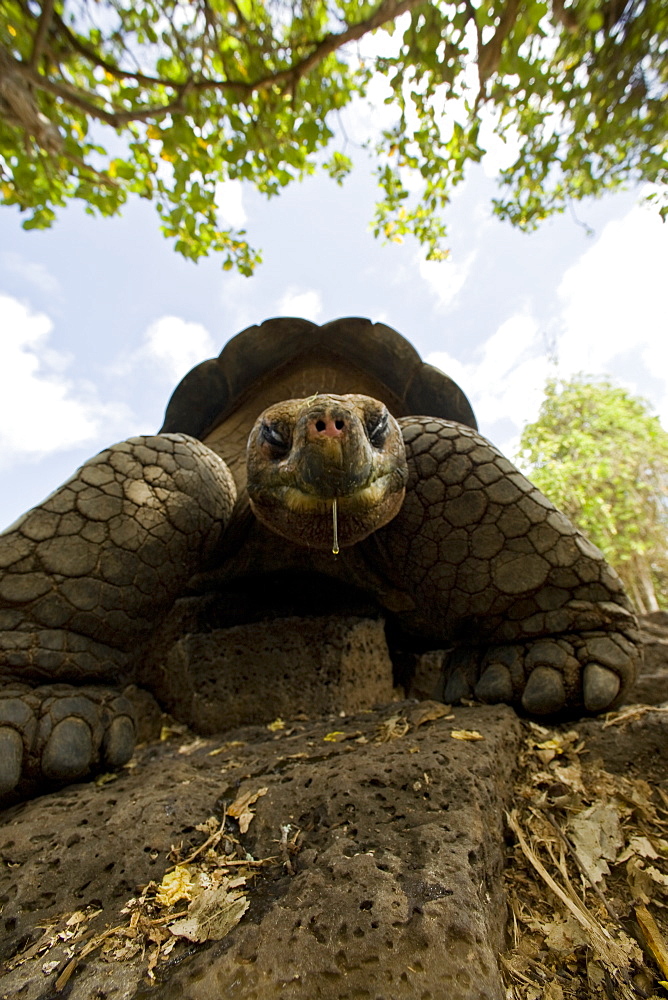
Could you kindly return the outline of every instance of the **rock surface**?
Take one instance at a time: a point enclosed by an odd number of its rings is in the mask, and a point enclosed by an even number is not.
[[[0,816],[1,998],[90,1000],[217,1000],[221,997],[304,1000],[500,1000],[507,996],[498,959],[507,945],[503,870],[507,851],[505,817],[520,786],[518,746],[525,723],[507,706],[461,707],[447,713],[433,702],[407,701],[351,714],[288,721],[283,728],[245,727],[209,739],[178,731],[165,741],[146,744],[112,781],[74,785],[8,809]],[[193,945],[179,937],[168,957],[156,954],[173,940],[166,926],[189,906],[186,898],[168,909],[157,906],[155,884],[207,840],[212,844],[198,856],[207,872],[245,873],[248,910],[224,938]],[[667,713],[640,707],[609,726],[603,717],[577,722],[589,754],[601,757],[611,774],[636,775],[668,793]],[[653,692],[662,693],[668,668],[657,652],[668,635],[650,621],[655,658],[649,657]],[[249,826],[234,807],[245,792],[249,797]],[[130,903],[150,882],[142,904]],[[430,664],[425,664],[424,686],[431,684]],[[210,837],[225,817],[224,834]]]
[[[6,811],[2,831],[3,959],[10,960],[63,915],[92,908],[100,911],[89,926],[93,934],[122,922],[121,909],[149,880],[160,881],[170,865],[168,854],[173,844],[202,842],[194,828],[245,791],[269,790],[254,805],[255,816],[246,835],[229,819],[243,850],[257,859],[277,857],[248,889],[250,908],[242,923],[223,941],[206,944],[150,992],[154,997],[335,998],[436,998],[444,996],[501,1000],[503,993],[496,957],[503,944],[505,909],[501,878],[504,857],[503,818],[511,788],[520,723],[506,706],[457,709],[453,716],[417,724],[435,703],[404,703],[356,716],[295,725],[279,734],[255,728],[229,733],[228,749],[212,756],[221,742],[198,739],[190,753],[179,753],[181,740],[148,746],[113,784],[73,786]],[[135,998],[147,966],[141,958],[109,964],[95,954],[73,974],[67,995],[73,998]],[[41,998],[68,961],[65,942],[48,953],[48,976],[42,953],[5,974],[0,981],[3,997]],[[299,833],[299,851],[287,865],[280,854],[281,829]],[[484,739],[454,740],[450,733],[477,730]]]
[[[386,639],[383,619],[351,615],[334,615],[314,617],[293,616],[201,631],[188,631],[163,651],[161,646],[143,676],[153,690],[160,691],[160,700],[168,712],[200,734],[219,733],[231,727],[255,723],[269,723],[278,716],[293,717],[302,712],[312,717],[338,711],[350,712],[390,701],[393,695],[393,667]],[[258,682],[266,697],[258,697]]]

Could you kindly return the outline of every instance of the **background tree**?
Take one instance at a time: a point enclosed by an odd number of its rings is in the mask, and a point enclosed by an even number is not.
[[[650,612],[668,603],[668,435],[645,401],[606,380],[594,380],[581,374],[569,380],[550,379],[537,421],[525,426],[520,441],[520,462],[530,479],[589,536],[618,571],[639,611]]]
[[[258,257],[238,231],[221,230],[216,211],[216,184],[228,178],[245,178],[268,196],[321,165],[340,182],[352,167],[336,114],[356,97],[364,97],[374,73],[385,75],[396,122],[371,143],[381,192],[373,226],[376,234],[395,241],[414,234],[432,259],[443,255],[443,210],[467,166],[485,156],[479,129],[484,111],[500,137],[519,136],[519,154],[502,176],[495,212],[526,230],[573,200],[642,180],[665,185],[668,124],[668,8],[663,0],[377,0],[4,0],[0,5],[0,197],[27,213],[26,228],[48,227],[67,199],[83,199],[89,212],[113,216],[131,194],[155,201],[165,235],[174,238],[176,250],[193,260],[213,250],[222,254],[223,266],[250,273]],[[420,178],[420,190],[407,180],[410,173]],[[374,31],[372,45],[357,45]]]

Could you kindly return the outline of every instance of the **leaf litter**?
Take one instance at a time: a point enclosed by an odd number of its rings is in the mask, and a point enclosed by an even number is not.
[[[280,857],[256,859],[249,855],[235,834],[230,819],[236,820],[240,836],[246,832],[254,816],[251,808],[269,789],[263,788],[243,792],[224,810],[222,818],[213,816],[194,828],[206,836],[204,841],[184,856],[183,845],[172,846],[169,856],[174,863],[159,883],[150,881],[136,897],[129,899],[121,911],[125,921],[95,934],[89,923],[103,911],[90,907],[55,918],[36,942],[16,957],[7,967],[14,968],[38,956],[44,959],[41,968],[46,976],[61,968],[54,984],[55,994],[61,993],[82,961],[98,949],[103,961],[114,962],[147,958],[147,972],[150,979],[155,980],[155,970],[168,959],[181,942],[199,943],[223,939],[244,916],[251,904],[248,885],[264,867],[282,864]],[[50,960],[49,954],[55,946],[61,946],[60,960]],[[66,945],[64,962],[62,956],[62,944]]]
[[[513,839],[505,874],[510,914],[510,948],[500,960],[509,1000],[665,1000],[668,975],[668,803],[663,789],[653,789],[647,781],[607,772],[600,763],[591,759],[577,729],[548,728],[527,722],[513,809],[506,817]]]

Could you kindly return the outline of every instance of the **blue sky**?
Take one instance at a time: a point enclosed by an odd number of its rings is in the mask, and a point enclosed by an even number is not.
[[[427,265],[415,243],[383,246],[368,231],[375,191],[365,163],[342,188],[317,175],[270,201],[235,183],[222,192],[221,209],[231,223],[245,224],[251,243],[263,249],[264,262],[250,280],[222,270],[215,258],[195,265],[177,256],[159,232],[157,218],[148,203],[131,203],[116,220],[93,219],[75,205],[62,212],[53,230],[25,233],[15,210],[0,209],[0,528],[42,499],[88,457],[116,439],[158,429],[171,390],[191,366],[218,353],[226,341],[244,327],[276,315],[302,315],[319,323],[350,314],[388,323],[409,338],[421,354],[456,378],[472,400],[483,433],[511,453],[523,423],[537,414],[551,355],[558,357],[558,374],[605,373],[649,399],[668,427],[668,345],[665,292],[668,269],[668,229],[649,209],[637,207],[637,191],[578,206],[575,214],[595,231],[589,238],[571,213],[548,222],[535,234],[525,235],[491,217],[494,160],[485,170],[477,168],[454,200],[449,217],[451,260]]]

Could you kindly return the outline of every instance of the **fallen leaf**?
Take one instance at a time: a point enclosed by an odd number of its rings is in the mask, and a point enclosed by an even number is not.
[[[234,747],[241,746],[245,746],[245,741],[233,740],[234,741],[229,741],[218,747],[210,751],[207,755],[210,756],[215,756],[225,752]]]
[[[627,846],[617,859],[617,864],[625,861],[633,855],[639,856],[652,859],[658,859],[660,856],[655,850],[648,838],[644,836],[637,836],[631,838]]]
[[[623,842],[623,838],[618,811],[615,806],[609,803],[597,803],[570,818],[568,825],[569,834],[581,862],[594,882],[600,881],[610,871],[607,861],[615,861],[619,849]]]
[[[267,793],[268,789],[266,786],[254,792],[246,792],[239,796],[227,809],[227,814],[238,820],[240,832],[243,834],[246,833],[254,815],[250,808],[259,798]]]
[[[95,780],[95,784],[99,787],[101,787],[116,780],[119,775],[114,772],[105,772],[107,773],[98,774]]]
[[[227,887],[203,891],[191,904],[186,917],[169,925],[169,930],[173,935],[184,937],[193,942],[203,942],[209,940],[221,940],[240,921],[250,905],[248,898],[238,891],[229,891]]]
[[[562,753],[564,748],[562,743],[559,739],[551,738],[535,745],[537,749],[546,750],[553,750],[557,753]]]
[[[451,715],[454,719],[451,706],[439,702],[427,700],[421,702],[413,709],[408,714],[408,720],[413,726],[418,727],[428,722]]]
[[[194,886],[189,870],[182,866],[176,866],[173,871],[166,873],[158,889],[156,900],[161,906],[170,907],[180,899],[191,900]]]
[[[588,944],[588,937],[582,926],[572,915],[568,914],[564,919],[545,924],[541,929],[544,935],[547,946],[554,951],[563,952],[570,952],[580,946]]]
[[[653,866],[650,865],[645,868],[647,875],[655,882],[663,886],[668,886],[668,876],[663,873]]]
[[[564,766],[554,763],[550,769],[552,780],[557,780],[575,792],[584,794],[585,790],[582,780],[582,771],[580,761],[576,760],[572,765]]]
[[[484,740],[485,738],[482,734],[477,731],[461,730],[453,730],[450,734],[453,739],[465,741],[475,741]]]
[[[196,737],[195,739],[181,745],[177,752],[181,755],[189,755],[201,749],[210,745],[210,740],[200,737]]]
[[[403,737],[410,729],[409,721],[403,716],[398,714],[390,717],[382,722],[378,727],[374,741],[381,743],[387,742],[394,739]]]

